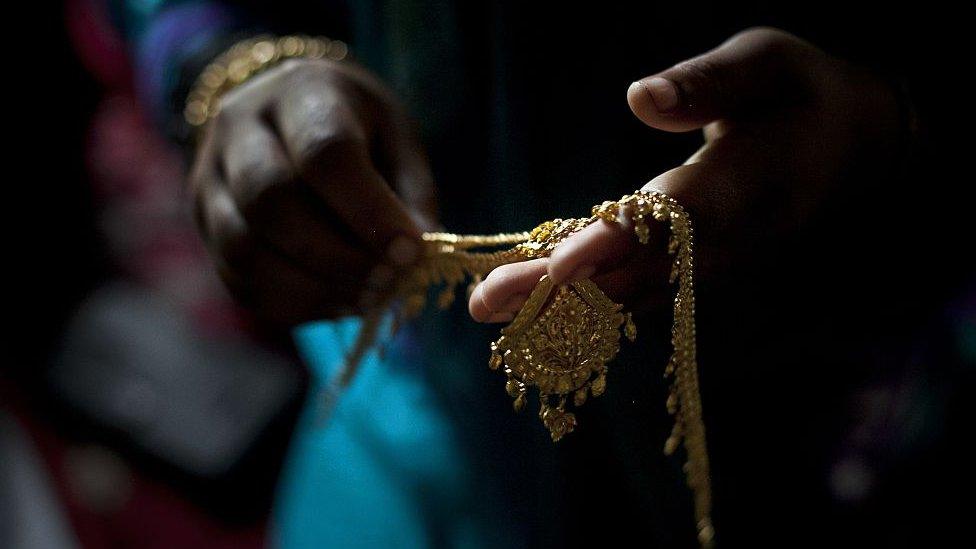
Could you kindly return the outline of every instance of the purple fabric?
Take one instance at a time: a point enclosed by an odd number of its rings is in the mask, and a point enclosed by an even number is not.
[[[144,103],[155,115],[162,117],[169,111],[169,92],[176,83],[181,62],[199,50],[217,36],[229,31],[237,23],[234,14],[221,5],[204,1],[179,5],[168,9],[154,20],[137,45],[135,66],[137,92]]]

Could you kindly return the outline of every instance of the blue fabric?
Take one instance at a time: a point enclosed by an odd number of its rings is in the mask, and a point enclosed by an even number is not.
[[[205,48],[216,37],[228,32],[236,23],[232,13],[223,6],[212,2],[185,2],[161,11],[145,29],[136,46],[136,86],[144,105],[148,106],[160,125],[164,128],[167,121],[166,117],[171,111],[172,91],[176,85],[181,64]]]
[[[491,538],[477,520],[486,510],[470,503],[477,499],[468,480],[469,471],[454,430],[423,377],[424,372],[415,339],[405,330],[388,343],[384,358],[374,351],[367,355],[351,386],[345,391],[325,424],[322,420],[322,389],[341,365],[344,353],[351,347],[360,326],[359,318],[305,325],[295,331],[295,340],[313,375],[313,385],[303,418],[299,423],[281,485],[275,512],[274,544],[283,549],[338,547],[481,547]]]

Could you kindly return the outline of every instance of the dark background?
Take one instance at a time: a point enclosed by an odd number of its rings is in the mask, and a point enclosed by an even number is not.
[[[557,140],[541,131],[548,117],[580,116],[582,128],[626,117],[620,74],[644,75],[704,50],[748,25],[765,24],[784,27],[838,55],[910,81],[929,128],[924,155],[910,182],[877,199],[887,207],[904,209],[904,225],[895,230],[870,225],[850,259],[863,270],[786,255],[764,267],[769,280],[742,280],[700,296],[765,327],[766,339],[755,339],[756,327],[729,326],[729,313],[702,313],[700,331],[713,336],[712,352],[703,352],[702,361],[731,363],[735,373],[704,381],[705,400],[724,412],[709,417],[715,479],[717,500],[732,493],[742,506],[716,508],[716,520],[730,540],[779,537],[785,546],[858,545],[865,547],[937,547],[956,537],[967,539],[973,477],[968,439],[974,415],[974,368],[956,349],[974,335],[959,331],[973,305],[971,182],[968,166],[968,76],[972,60],[963,16],[938,3],[779,2],[723,3],[698,7],[608,4],[590,10],[557,4],[469,6],[461,10],[471,73],[463,80],[476,90],[492,74],[478,36],[504,20],[512,24],[500,47],[519,53],[505,69],[516,105],[529,121],[512,129],[510,146],[530,150],[537,163],[488,166],[456,161],[485,146],[487,119],[442,122],[459,126],[451,141],[430,142],[435,170],[449,183],[476,174],[488,188],[513,179],[532,182],[534,208],[521,210],[516,200],[500,198],[511,215],[491,221],[503,225],[562,215],[597,196],[616,195],[676,163],[697,147],[698,135],[664,136],[621,121],[619,139],[585,141],[572,133]],[[62,5],[23,19],[27,35],[10,49],[13,60],[6,79],[9,126],[6,215],[7,318],[0,386],[0,404],[33,439],[79,532],[105,519],[70,479],[82,466],[111,477],[120,462],[132,491],[153,502],[111,515],[120,523],[146,525],[161,507],[181,510],[162,513],[188,546],[259,546],[276,474],[304,386],[304,375],[286,340],[267,334],[269,376],[284,387],[263,421],[225,467],[197,468],[94,413],[84,398],[71,399],[52,371],[67,329],[83,300],[108,280],[132,276],[112,251],[99,220],[103,197],[93,190],[90,148],[92,122],[105,96],[105,87],[80,60],[69,37]],[[566,479],[577,479],[597,468],[607,481],[560,487],[575,506],[568,530],[548,534],[569,544],[611,539],[612,533],[643,522],[646,509],[609,487],[637,481],[636,492],[680,475],[673,461],[616,463],[621,469],[600,469],[606,462],[585,449],[639,439],[658,443],[661,426],[638,418],[614,440],[600,440],[609,405],[600,403],[586,430],[560,448]],[[624,19],[623,34],[645,26],[655,29],[654,49],[645,56],[616,55],[596,39],[561,31],[565,29],[612,27]],[[459,184],[444,184],[443,202],[465,206],[447,210],[445,225],[460,230],[510,230],[512,226],[478,227],[477,213],[491,205]],[[537,63],[549,63],[555,74],[580,76],[578,94],[554,94],[529,78]],[[845,212],[837,212],[811,246],[825,256],[847,237]],[[620,183],[608,195],[605,182],[586,176],[593,157],[613,156]],[[820,469],[835,463],[839,485],[854,491],[849,501],[803,473]],[[528,48],[521,40],[535,28],[552,34],[550,48]],[[658,394],[621,389],[612,399],[659,403]],[[857,499],[866,461],[879,479],[865,499]],[[550,203],[542,200],[576,176],[581,182],[576,191]],[[853,306],[838,310],[820,298],[842,292]],[[787,372],[753,367],[776,359],[796,365]],[[577,152],[577,163],[556,161],[566,148]],[[909,408],[876,404],[894,394]],[[764,317],[782,313],[782,299],[795,303],[788,316]],[[581,107],[581,95],[589,105],[614,105],[603,110]],[[289,9],[280,1],[268,22]],[[620,80],[607,87],[593,85],[602,78]],[[278,17],[282,29],[297,26],[286,17]],[[145,545],[134,533],[126,546]],[[894,373],[883,367],[894,361],[902,366]],[[643,41],[636,34],[629,42],[637,50]],[[652,455],[651,448],[639,448],[633,455]],[[656,539],[664,546],[680,545],[676,540]],[[546,111],[534,110],[545,93]]]

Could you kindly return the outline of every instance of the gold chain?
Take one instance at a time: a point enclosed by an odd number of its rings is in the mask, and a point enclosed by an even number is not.
[[[649,240],[648,218],[661,222],[669,222],[670,236],[668,251],[673,258],[669,282],[677,285],[673,311],[674,317],[671,340],[673,351],[664,375],[672,381],[667,406],[669,413],[675,416],[675,423],[671,434],[665,444],[664,452],[671,456],[683,440],[686,454],[686,480],[694,495],[695,516],[699,540],[703,547],[711,547],[714,537],[714,528],[711,521],[711,493],[709,465],[698,377],[695,316],[694,273],[694,234],[690,218],[684,208],[673,199],[659,192],[640,192],[622,197],[618,202],[606,202],[593,209],[594,217],[617,223],[622,212],[628,216],[641,243],[646,244]]]
[[[676,420],[663,449],[670,456],[683,443],[686,454],[686,481],[693,492],[698,538],[703,548],[713,543],[709,465],[701,405],[696,354],[693,227],[686,211],[673,199],[659,192],[640,191],[593,207],[591,218],[548,220],[529,232],[476,235],[425,232],[423,260],[399,281],[385,304],[365,314],[358,338],[327,393],[324,409],[327,415],[343,389],[351,382],[363,357],[377,339],[386,308],[395,301],[399,303],[398,320],[415,317],[424,308],[429,288],[441,287],[437,302],[442,310],[453,302],[458,284],[478,280],[498,266],[548,256],[565,239],[598,220],[619,224],[622,214],[631,223],[641,244],[650,241],[649,219],[667,223],[671,233],[667,252],[672,256],[671,283],[676,285],[672,339],[673,352],[663,374],[671,383],[666,407]],[[516,411],[524,409],[528,387],[538,387],[540,396],[539,416],[555,442],[575,429],[576,416],[566,409],[570,394],[575,407],[583,406],[588,396],[599,397],[606,389],[607,364],[618,354],[621,331],[633,342],[637,329],[621,305],[613,303],[590,279],[556,287],[544,276],[510,325],[502,329],[501,337],[491,344],[490,368],[503,370],[507,377],[506,390],[513,398]],[[294,36],[259,36],[236,43],[202,71],[188,97],[183,116],[192,127],[201,127],[218,114],[222,95],[287,58],[343,60],[349,51],[343,42],[320,37]]]
[[[642,191],[593,207],[590,218],[545,221],[530,232],[489,235],[460,235],[449,233],[427,233],[422,237],[426,247],[421,261],[399,281],[387,304],[399,301],[398,318],[413,318],[424,308],[429,288],[442,288],[436,302],[442,310],[452,304],[459,283],[478,280],[498,266],[548,256],[565,239],[598,220],[620,224],[622,215],[631,224],[641,244],[650,240],[649,220],[666,223],[670,231],[668,252],[672,259],[670,283],[676,285],[671,357],[663,372],[671,385],[666,407],[676,420],[663,451],[671,456],[683,442],[686,455],[686,480],[693,493],[696,524],[701,547],[711,547],[715,534],[711,521],[711,494],[709,466],[697,371],[694,282],[694,236],[691,220],[681,205],[663,193]],[[582,406],[589,396],[598,397],[606,390],[607,365],[618,354],[621,332],[633,342],[637,330],[623,306],[612,302],[591,280],[582,280],[557,287],[546,277],[542,278],[510,325],[502,329],[501,337],[491,344],[490,369],[502,369],[507,377],[506,388],[517,412],[525,407],[528,388],[537,387],[540,398],[539,416],[555,442],[576,428],[576,416],[567,410],[570,395],[575,406]],[[329,391],[327,411],[352,378],[379,331],[386,305],[366,315],[359,337]],[[511,246],[500,250],[480,250],[500,247]]]

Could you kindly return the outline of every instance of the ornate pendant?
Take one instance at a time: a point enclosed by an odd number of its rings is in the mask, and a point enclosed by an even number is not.
[[[607,365],[617,354],[620,348],[621,325],[631,342],[636,338],[636,329],[628,313],[622,313],[622,305],[614,303],[591,280],[582,280],[556,288],[546,275],[541,279],[512,323],[501,331],[501,337],[491,344],[492,355],[489,364],[492,369],[503,367],[507,377],[506,390],[514,400],[514,409],[519,412],[525,405],[528,387],[537,387],[540,395],[539,416],[555,442],[574,430],[576,415],[566,410],[567,401],[571,394],[574,406],[581,406],[589,396],[599,397],[606,388]]]
[[[708,456],[699,390],[696,350],[693,229],[688,213],[674,199],[655,191],[640,191],[592,208],[590,218],[556,219],[541,224],[530,232],[487,235],[461,235],[450,233],[425,233],[423,238],[427,247],[423,261],[398,281],[387,302],[365,318],[363,327],[329,393],[331,403],[352,378],[361,359],[374,340],[385,308],[393,301],[400,301],[399,318],[412,318],[424,307],[430,287],[442,287],[437,303],[444,309],[453,299],[456,287],[468,280],[479,280],[497,266],[549,256],[562,241],[594,222],[622,223],[627,219],[640,243],[646,244],[651,238],[650,221],[666,224],[670,230],[668,249],[672,266],[670,282],[675,285],[674,320],[671,332],[672,354],[663,375],[672,385],[666,408],[675,418],[674,430],[665,445],[665,454],[673,453],[683,444],[686,454],[685,474],[694,495],[695,516],[702,548],[711,546],[715,533],[711,523],[711,495]],[[571,394],[574,406],[579,407],[591,396],[600,396],[606,388],[607,365],[618,354],[621,330],[632,341],[637,333],[631,318],[589,279],[556,288],[548,278],[543,276],[518,315],[491,346],[490,368],[503,368],[507,378],[506,388],[517,412],[525,406],[529,386],[538,387],[540,398],[539,416],[555,442],[576,428],[576,415],[566,409]]]

